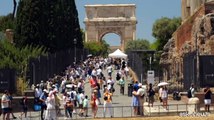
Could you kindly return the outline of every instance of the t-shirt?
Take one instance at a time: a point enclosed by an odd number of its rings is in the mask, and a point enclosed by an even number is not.
[[[97,84],[95,80],[91,79],[89,80],[91,81],[89,81],[92,87],[92,88],[96,87]]]
[[[83,102],[83,107],[86,108],[88,107],[88,99],[84,99]]]
[[[8,108],[9,106],[9,102],[2,102],[4,101],[8,101],[9,99],[7,95],[5,93],[2,97],[1,102],[1,107],[4,108]]]
[[[122,86],[124,86],[125,82],[126,81],[121,78],[119,81],[119,84]]]
[[[110,66],[107,67],[107,72],[110,73],[112,72],[112,67]]]
[[[209,90],[207,92],[207,89],[204,90],[205,96],[204,95],[205,99],[211,99],[212,92]]]
[[[141,98],[142,97],[145,95],[145,89],[141,88],[139,88],[137,92],[137,96],[138,94]]]
[[[78,98],[79,104],[83,104],[84,96],[85,95],[81,93],[80,95],[79,93],[79,100]]]

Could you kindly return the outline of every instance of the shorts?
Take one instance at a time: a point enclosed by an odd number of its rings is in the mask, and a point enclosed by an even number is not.
[[[28,108],[25,106],[22,107],[23,112],[27,112]]]
[[[149,101],[154,102],[154,96],[149,96]]]
[[[82,109],[83,108],[83,104],[79,104],[79,108]]]
[[[211,105],[211,99],[205,99],[204,102],[205,105]]]
[[[5,114],[10,112],[10,108],[2,108],[2,114]]]

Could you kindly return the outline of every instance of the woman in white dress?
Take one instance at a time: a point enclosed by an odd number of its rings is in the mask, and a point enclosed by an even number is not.
[[[168,107],[168,92],[166,87],[165,85],[162,89],[161,96],[161,98],[163,102],[163,106],[167,111]]]
[[[49,97],[48,95],[46,102],[47,108],[45,116],[45,120],[57,120],[56,112],[55,105],[55,100],[54,91],[52,91],[49,93]]]

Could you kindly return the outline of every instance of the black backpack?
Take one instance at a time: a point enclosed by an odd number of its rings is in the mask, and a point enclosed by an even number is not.
[[[191,90],[190,88],[187,92],[187,97],[190,98],[192,97]]]
[[[24,105],[24,98],[23,98],[19,100],[20,105]]]

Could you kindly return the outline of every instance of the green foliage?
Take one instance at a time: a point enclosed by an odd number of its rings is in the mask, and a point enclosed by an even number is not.
[[[77,10],[76,11],[75,1],[73,0],[21,0],[20,2],[19,0],[19,5],[17,11],[17,26],[15,31],[14,42],[15,42],[17,46],[22,47],[27,45],[38,46],[43,46],[50,52],[54,52],[68,49],[73,48],[75,44],[73,40],[75,39],[77,40],[76,47],[78,48],[82,48],[83,46],[82,35],[80,31],[80,29]]]
[[[0,31],[5,32],[6,29],[14,29],[15,27],[15,20],[13,20],[13,15],[11,14],[6,15],[8,16],[0,16]]]
[[[130,41],[128,42],[125,48],[125,51],[134,50],[148,50],[150,45],[149,41],[144,39],[136,39],[138,40]]]
[[[160,44],[160,40],[157,40],[151,44],[150,47],[151,50],[157,50],[157,49]]]
[[[167,42],[172,36],[172,35],[177,29],[181,24],[181,18],[172,18],[172,19],[165,17],[162,18],[157,20],[156,21],[153,25],[153,33],[152,33],[154,37],[155,37],[158,42],[155,42],[156,45],[154,46],[157,46],[156,50],[162,50],[164,46]]]
[[[101,56],[106,56],[108,54],[109,46],[103,39],[101,42],[94,41],[86,42],[84,44],[84,48],[88,49],[89,51],[92,55]]]
[[[20,77],[24,78],[26,77],[25,75],[27,71],[27,66],[30,58],[35,58],[39,56],[40,55],[44,55],[46,54],[44,48],[42,47],[40,47],[26,46],[22,48],[21,49],[16,47],[12,44],[10,43],[6,40],[1,40],[0,43],[0,68],[6,68],[4,67],[16,69],[19,76]]]

